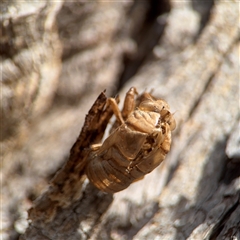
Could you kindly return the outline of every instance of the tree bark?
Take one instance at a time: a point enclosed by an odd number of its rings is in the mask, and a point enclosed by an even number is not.
[[[240,239],[240,200],[239,115],[239,25],[239,7],[235,1],[212,3],[205,8],[198,3],[159,1],[119,3],[79,2],[55,4],[46,1],[32,6],[33,12],[22,16],[19,9],[18,17],[14,18],[8,14],[4,15],[2,29],[6,40],[2,41],[3,60],[3,106],[12,106],[1,119],[3,123],[2,153],[4,157],[2,163],[3,186],[2,233],[3,239],[31,239],[213,239]],[[101,192],[89,183],[84,174],[85,157],[90,144],[99,142],[113,112],[107,108],[107,113],[103,116],[103,110],[106,103],[105,93],[100,94],[106,87],[108,96],[118,91],[121,102],[126,92],[132,85],[140,92],[153,89],[153,95],[164,99],[168,102],[177,122],[170,153],[160,167],[123,191],[112,195]],[[28,54],[37,52],[32,50],[39,43],[50,47],[43,51],[47,65],[31,55],[39,69],[38,79],[45,77],[43,67],[59,66],[53,72],[59,71],[61,50],[59,38],[63,47],[62,63],[63,67],[60,78],[49,77],[51,86],[45,95],[38,95],[36,89],[46,86],[38,80],[37,87],[27,88],[25,96],[21,90],[26,88],[32,78],[31,71],[37,71],[27,61],[28,57],[16,60],[24,45]],[[24,44],[16,51],[8,46],[12,37],[14,45],[20,42],[20,37],[25,40],[32,30],[39,38],[32,37],[31,44]],[[11,89],[14,105],[9,100],[6,88],[17,79]],[[15,123],[18,119],[28,124],[21,131],[17,130],[20,125]],[[42,96],[42,105],[38,105],[32,98],[37,99]],[[57,22],[59,28],[47,28],[48,23],[52,26]],[[21,20],[20,24],[22,31],[17,32],[17,23]],[[28,22],[35,23],[30,29],[26,28]],[[47,34],[45,39],[43,34],[36,34],[37,30]],[[9,13],[12,5],[5,3]],[[22,114],[23,109],[28,109],[27,115]],[[11,62],[12,69],[5,67]],[[26,75],[30,80],[23,80]],[[15,31],[17,38],[12,36]]]

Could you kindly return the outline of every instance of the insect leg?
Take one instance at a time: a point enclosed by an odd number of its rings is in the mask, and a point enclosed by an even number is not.
[[[176,127],[176,123],[174,118],[172,114],[167,110],[163,110],[159,113],[161,113],[161,119],[165,122],[167,122],[170,127],[171,131],[173,131]]]
[[[124,105],[122,111],[122,116],[125,121],[129,115],[133,110],[134,112],[135,106],[135,95],[137,95],[138,94],[136,89],[135,87],[131,87],[127,93],[126,94],[125,100],[124,101]]]
[[[101,148],[102,144],[100,143],[98,144],[92,144],[90,147],[91,150],[94,151],[95,151]]]
[[[160,146],[160,147],[164,152],[168,153],[170,151],[171,141],[171,132],[170,127],[167,123],[163,123],[165,124],[162,124],[162,128],[164,132],[164,138],[165,136],[164,140]]]
[[[111,107],[114,113],[114,114],[119,122],[122,124],[124,123],[124,121],[121,113],[117,104],[116,99],[112,98],[108,98],[108,103]]]

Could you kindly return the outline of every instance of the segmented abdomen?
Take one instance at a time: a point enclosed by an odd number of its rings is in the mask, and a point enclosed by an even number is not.
[[[134,180],[134,179],[127,171],[130,162],[126,159],[116,147],[111,147],[106,153],[101,156],[94,156],[89,163],[87,167],[86,173],[90,181],[98,188],[105,192],[114,193],[122,190],[128,187]],[[143,175],[140,172],[139,175]]]

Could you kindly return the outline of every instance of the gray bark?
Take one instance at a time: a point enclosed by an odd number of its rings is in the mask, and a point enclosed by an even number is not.
[[[239,98],[239,5],[235,2],[217,2],[204,8],[194,2],[194,11],[190,3],[171,1],[171,11],[164,15],[154,15],[151,9],[158,9],[154,3],[134,3],[65,2],[57,4],[42,1],[34,4],[28,3],[16,5],[5,2],[2,23],[2,50],[3,79],[1,128],[2,160],[1,173],[3,177],[2,186],[2,239],[16,239],[20,234],[22,239],[198,239],[240,239],[240,221]],[[102,193],[89,183],[84,174],[85,155],[90,144],[99,141],[105,128],[105,123],[112,113],[103,116],[101,110],[95,115],[90,109],[99,94],[106,88],[108,96],[118,91],[122,101],[126,92],[133,85],[141,92],[153,89],[153,95],[165,99],[169,104],[177,122],[177,128],[174,132],[171,150],[163,164],[142,180],[132,184],[129,188],[113,195]],[[165,13],[170,9],[168,2],[162,1],[158,6],[165,7]],[[59,79],[60,59],[61,50],[63,68]],[[87,112],[87,124],[79,136]],[[99,103],[102,107],[106,100],[102,94]],[[121,79],[120,89],[117,88],[117,79]],[[100,121],[96,121],[97,117],[102,117]]]

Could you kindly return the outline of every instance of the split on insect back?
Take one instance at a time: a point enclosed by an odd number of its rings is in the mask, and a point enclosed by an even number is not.
[[[170,111],[169,105],[163,100],[154,98],[151,94],[146,92],[138,96],[136,89],[133,87],[127,92],[122,110],[120,112],[116,99],[112,98],[107,98],[107,110],[111,109],[116,117],[116,121],[112,128],[108,137],[102,144],[95,144],[90,146],[90,150],[86,159],[86,165],[85,172],[91,183],[104,192],[113,193],[123,190],[128,187],[131,183],[143,178],[147,174],[154,170],[165,158],[171,147],[171,133],[175,128],[176,124],[173,116]]]

